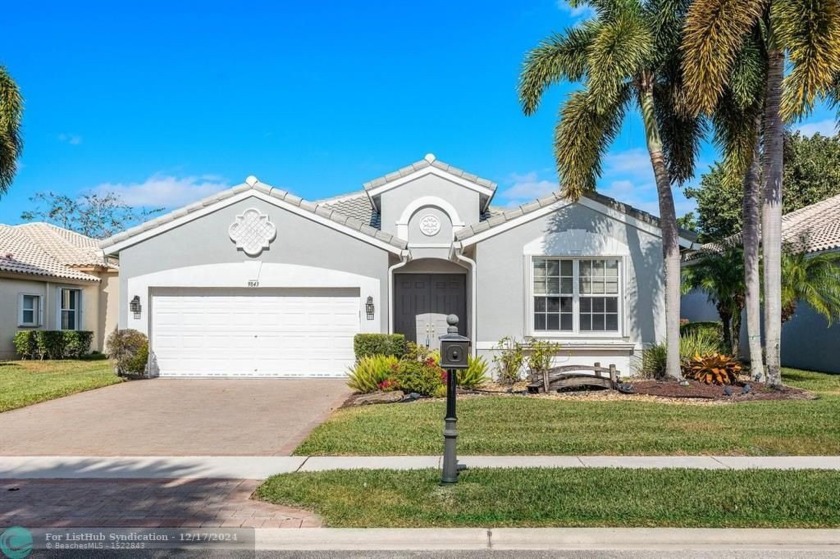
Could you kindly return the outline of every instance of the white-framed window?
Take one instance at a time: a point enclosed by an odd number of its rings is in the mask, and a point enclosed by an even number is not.
[[[19,294],[19,316],[18,325],[22,327],[38,327],[41,323],[41,296],[33,294]]]
[[[81,306],[81,290],[77,289],[63,288],[60,291],[60,308],[59,312],[60,320],[60,330],[80,330]]]
[[[531,328],[535,335],[561,336],[566,335],[597,336],[620,336],[622,327],[621,311],[622,299],[621,257],[558,257],[534,256],[531,260]]]

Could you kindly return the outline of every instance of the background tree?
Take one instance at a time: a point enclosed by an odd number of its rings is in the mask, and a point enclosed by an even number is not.
[[[100,239],[109,237],[162,211],[162,208],[150,209],[141,208],[137,209],[125,204],[117,194],[112,192],[101,194],[84,194],[76,198],[50,192],[41,192],[29,198],[36,206],[34,210],[23,212],[20,218],[25,221],[45,221],[93,238]]]
[[[17,162],[22,152],[23,144],[21,133],[21,123],[23,108],[23,100],[17,85],[4,67],[0,65],[0,195],[5,194],[10,186],[17,172]]]
[[[701,176],[699,185],[686,187],[684,191],[686,198],[693,199],[697,202],[696,219],[698,230],[698,242],[706,243],[724,239],[741,231],[743,219],[742,204],[744,192],[742,185],[729,181],[725,181],[725,173],[720,163],[715,163],[708,172]]]
[[[657,187],[665,273],[667,375],[680,377],[679,337],[680,261],[677,220],[671,184],[682,182],[693,175],[694,162],[703,130],[703,121],[689,117],[683,109],[679,52],[683,19],[689,4],[688,0],[594,0],[588,3],[595,9],[595,17],[559,35],[548,38],[527,54],[519,83],[519,97],[524,112],[530,115],[536,111],[545,89],[559,81],[582,82],[583,88],[569,95],[561,109],[554,140],[555,155],[562,194],[575,200],[584,192],[594,190],[605,152],[618,134],[625,115],[636,107],[642,116],[646,143]],[[575,6],[585,3],[574,0],[569,3]]]
[[[787,213],[818,202],[840,193],[840,136],[827,137],[816,134],[810,137],[790,131],[785,137],[784,162],[784,173],[785,195],[783,203],[783,213]],[[715,163],[709,172],[702,175],[698,186],[685,187],[684,191],[687,198],[694,199],[697,203],[696,218],[700,242],[704,243],[723,239],[742,230],[743,217],[740,210],[743,198],[743,188],[737,183],[725,183],[725,174],[721,163]]]

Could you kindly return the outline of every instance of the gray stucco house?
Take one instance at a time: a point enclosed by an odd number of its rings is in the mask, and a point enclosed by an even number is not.
[[[562,344],[561,362],[614,364],[627,373],[645,345],[662,339],[664,331],[660,229],[655,217],[594,193],[571,203],[554,194],[506,212],[492,207],[496,184],[448,165],[431,156],[364,185],[363,191],[313,203],[249,177],[244,184],[153,220],[102,242],[104,252],[120,260],[120,327],[141,330],[151,337],[151,370],[162,376],[343,376],[354,360],[352,339],[357,332],[397,332],[433,348],[446,329],[445,315],[458,314],[461,333],[470,337],[475,351],[488,357],[502,336],[549,338]]]

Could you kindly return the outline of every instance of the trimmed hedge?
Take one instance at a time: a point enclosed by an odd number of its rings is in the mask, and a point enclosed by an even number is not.
[[[402,334],[379,334],[361,333],[354,336],[354,352],[357,361],[366,356],[379,355],[393,356],[400,358],[405,354],[406,350],[405,336]]]
[[[26,330],[17,332],[13,340],[14,346],[20,359],[78,359],[88,354],[93,337],[93,332],[87,331]]]

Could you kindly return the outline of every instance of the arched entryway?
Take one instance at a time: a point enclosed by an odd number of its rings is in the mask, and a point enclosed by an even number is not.
[[[456,314],[459,318],[459,334],[468,335],[468,324],[467,269],[447,260],[427,258],[413,261],[394,274],[394,332],[404,334],[407,340],[435,349],[439,348],[439,337],[447,332],[446,317],[450,314]]]

